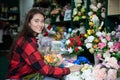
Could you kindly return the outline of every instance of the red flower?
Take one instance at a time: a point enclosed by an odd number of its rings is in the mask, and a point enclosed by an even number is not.
[[[77,41],[81,40],[80,39],[80,36],[76,36],[75,39]]]
[[[51,29],[51,25],[50,24],[47,28],[49,31]]]
[[[78,46],[82,46],[82,44],[81,40],[76,42]]]
[[[70,41],[73,42],[74,40],[73,36],[72,38],[71,36]]]
[[[48,36],[49,34],[50,33],[46,32],[45,31],[44,36]]]
[[[74,45],[74,43],[72,42],[70,42],[69,47],[75,46]]]
[[[78,52],[79,50],[77,46],[75,49],[75,52]]]

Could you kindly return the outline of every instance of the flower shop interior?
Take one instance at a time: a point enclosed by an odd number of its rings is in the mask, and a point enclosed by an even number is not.
[[[8,68],[9,59],[10,57],[9,53],[12,43],[21,29],[22,29],[24,18],[27,12],[32,8],[36,8],[44,12],[45,18],[45,31],[41,34],[37,36],[39,48],[41,52],[44,52],[49,54],[53,52],[54,53],[62,55],[62,60],[61,64],[55,64],[58,66],[62,64],[63,68],[65,66],[71,66],[68,63],[80,65],[86,65],[80,70],[82,71],[78,73],[74,73],[74,74],[78,74],[79,76],[74,75],[75,78],[73,79],[73,74],[68,74],[70,75],[65,76],[63,80],[116,80],[120,80],[120,0],[0,0],[0,80],[5,80],[5,76],[7,72]],[[105,74],[103,75],[100,74]]]

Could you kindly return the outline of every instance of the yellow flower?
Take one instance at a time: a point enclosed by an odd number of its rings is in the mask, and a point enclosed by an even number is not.
[[[95,49],[98,47],[97,44],[94,44],[93,47]]]
[[[92,48],[90,48],[89,51],[90,53],[94,53],[94,49]]]
[[[87,31],[88,35],[91,35],[93,32],[93,30],[89,29]]]
[[[45,56],[44,55],[44,59],[49,63],[53,63],[53,56],[49,55]]]
[[[96,37],[94,40],[95,43],[98,43],[99,41],[98,37],[97,39]]]
[[[86,34],[83,36],[88,37],[88,35]]]
[[[94,26],[94,23],[91,21],[89,21],[89,25],[92,26]]]
[[[90,16],[90,19],[94,18],[92,17],[94,16]]]

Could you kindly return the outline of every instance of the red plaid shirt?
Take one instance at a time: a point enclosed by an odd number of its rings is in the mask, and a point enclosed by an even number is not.
[[[9,70],[6,78],[19,79],[26,75],[31,74],[36,72],[40,72],[38,73],[48,76],[56,77],[57,78],[61,78],[65,75],[69,74],[70,72],[69,68],[62,68],[51,66],[48,65],[44,63],[42,56],[41,56],[39,51],[38,53],[37,46],[37,42],[36,38],[30,37],[26,39],[24,37],[23,37],[19,38],[19,39],[16,44],[13,51],[13,56],[10,61]],[[22,46],[21,43],[24,39],[26,40],[24,42]]]

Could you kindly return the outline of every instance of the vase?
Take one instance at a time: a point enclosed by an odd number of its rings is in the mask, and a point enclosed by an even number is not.
[[[100,64],[99,63],[99,61],[96,56],[98,55],[95,53],[94,54],[94,65]]]

